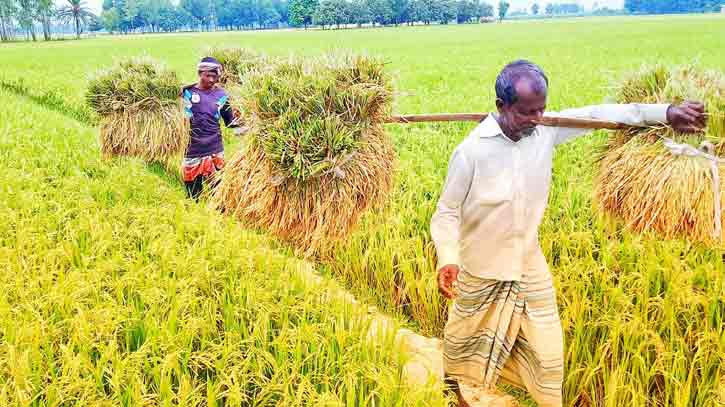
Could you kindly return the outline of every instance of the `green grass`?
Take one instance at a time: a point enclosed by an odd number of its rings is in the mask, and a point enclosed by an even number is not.
[[[82,101],[86,74],[111,63],[111,58],[146,53],[165,60],[187,81],[194,80],[194,67],[202,49],[212,45],[246,46],[277,54],[295,53],[316,54],[338,47],[384,55],[397,82],[396,111],[400,113],[487,111],[493,109],[493,83],[498,70],[511,59],[525,57],[541,64],[550,78],[549,110],[603,102],[610,80],[645,63],[681,64],[697,58],[703,67],[725,70],[725,18],[714,16],[627,17],[527,22],[505,24],[338,31],[224,33],[108,38],[38,45],[12,44],[0,48],[1,82],[16,86],[20,83],[31,97],[40,98],[49,92],[62,98],[49,106],[70,115],[84,111]],[[653,236],[639,236],[600,216],[591,205],[594,153],[605,143],[605,133],[598,133],[561,147],[556,155],[550,205],[541,228],[540,241],[555,278],[566,339],[565,403],[580,406],[717,406],[725,402],[725,282],[722,252],[681,241],[662,241]],[[345,246],[340,247],[326,271],[344,281],[355,293],[390,312],[410,317],[422,333],[438,335],[445,319],[444,306],[434,287],[434,262],[428,227],[445,175],[449,153],[473,126],[469,124],[388,125],[400,159],[393,199],[384,214],[370,214]],[[159,181],[150,188],[147,173],[140,170],[136,176],[120,177],[113,190],[114,212],[91,216],[127,218],[134,212],[140,218],[127,228],[168,226],[169,232],[158,231],[156,242],[174,241],[172,230],[206,224],[211,216],[207,211],[186,221],[173,210],[159,211],[148,201],[146,209],[135,211],[127,199],[149,199],[149,191],[159,187],[172,197],[159,198],[165,205],[182,205],[180,186]],[[48,168],[47,155],[67,162],[56,170],[40,169],[29,178],[40,184],[47,178],[60,184],[79,166],[65,153],[40,155],[46,143],[18,135],[14,138],[32,146],[26,160],[39,160],[35,167]],[[202,259],[225,259],[237,252],[229,237],[241,234],[231,222],[219,235],[220,243],[203,251]],[[146,250],[148,246],[111,247],[97,261]],[[48,205],[67,205],[77,199],[79,181]],[[51,259],[57,245],[17,249],[28,254]],[[13,143],[12,147],[3,144],[2,156],[4,160],[21,147]],[[26,214],[27,219],[46,219],[50,210]],[[78,228],[56,231],[59,236],[72,236]],[[59,120],[49,130],[74,122]],[[238,142],[230,140],[228,151],[240,148]],[[112,167],[99,164],[99,171],[114,171]],[[20,261],[11,275],[26,267]],[[66,223],[52,217],[41,222]],[[48,138],[63,144],[63,135]],[[255,243],[246,250],[257,253]],[[86,153],[95,160],[93,147]],[[75,256],[84,262],[91,256]]]

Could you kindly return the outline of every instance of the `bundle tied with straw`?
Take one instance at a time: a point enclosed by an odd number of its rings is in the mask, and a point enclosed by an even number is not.
[[[708,121],[704,131],[696,134],[682,134],[665,125],[619,131],[611,138],[602,156],[596,180],[595,194],[601,208],[625,221],[630,228],[636,231],[653,231],[665,238],[685,238],[710,245],[721,246],[724,240],[722,224],[722,201],[725,188],[725,158],[725,78],[721,72],[704,70],[692,65],[669,68],[659,65],[646,67],[629,75],[616,86],[615,100],[619,103],[679,103],[685,100],[702,100],[708,111]]]
[[[148,162],[158,162],[176,166],[178,160],[185,150],[189,141],[189,120],[185,117],[179,96],[182,84],[177,75],[149,57],[138,57],[119,61],[113,67],[98,72],[90,79],[85,99],[89,105],[100,117],[100,140],[101,150],[104,156],[125,156],[138,157]]]
[[[212,198],[218,207],[243,219],[256,226],[265,228],[298,248],[298,252],[308,255],[320,254],[334,242],[346,236],[366,210],[384,205],[391,188],[394,159],[394,149],[382,126],[383,121],[389,114],[392,98],[391,88],[381,61],[363,56],[329,56],[316,60],[291,59],[247,74],[240,95],[233,95],[232,100],[242,105],[239,110],[250,116],[247,121],[251,126],[247,147],[230,159]]]

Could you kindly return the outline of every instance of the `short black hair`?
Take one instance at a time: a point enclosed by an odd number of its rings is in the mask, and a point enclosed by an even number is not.
[[[515,87],[517,82],[524,77],[532,81],[533,89],[538,94],[546,92],[548,85],[548,79],[541,67],[527,60],[519,59],[508,64],[503,68],[497,77],[495,85],[496,97],[501,100],[506,105],[512,105],[519,99]]]

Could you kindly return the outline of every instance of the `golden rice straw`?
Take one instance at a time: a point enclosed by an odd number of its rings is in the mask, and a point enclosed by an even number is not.
[[[725,83],[722,73],[700,70],[688,65],[683,67],[665,68],[661,66],[645,67],[625,78],[617,89],[616,101],[620,103],[662,103],[666,101],[699,100],[705,101],[709,111],[706,130],[694,135],[678,134],[668,126],[654,126],[642,129],[623,129],[613,134],[602,156],[596,179],[595,194],[599,208],[621,219],[628,227],[637,232],[652,231],[667,239],[684,238],[710,245],[721,246],[725,241],[723,234],[723,213],[721,204],[717,215],[716,206],[722,202],[725,189],[721,172],[724,166],[717,156],[725,150],[723,110],[725,106]],[[697,148],[709,143],[713,145],[712,156]],[[680,155],[688,152],[693,155]]]
[[[395,157],[392,143],[383,130],[383,118],[388,116],[391,94],[380,61],[361,57],[308,61],[292,60],[278,63],[247,75],[237,97],[232,98],[250,126],[247,148],[230,158],[211,200],[225,213],[233,214],[251,225],[266,229],[295,246],[305,256],[322,255],[337,241],[347,236],[365,211],[383,206],[391,190]]]
[[[87,103],[100,116],[100,143],[103,157],[128,156],[137,157],[149,162],[159,162],[178,171],[179,161],[189,142],[189,120],[185,117],[179,94],[182,85],[175,73],[153,59],[145,57],[118,60],[112,67],[97,72],[90,77],[85,96]]]

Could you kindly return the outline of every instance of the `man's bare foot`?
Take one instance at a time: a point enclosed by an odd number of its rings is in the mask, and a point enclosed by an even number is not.
[[[468,407],[517,407],[519,406],[514,397],[503,392],[496,388],[487,388],[480,386],[470,386],[460,383],[459,388],[460,393],[465,397]]]

